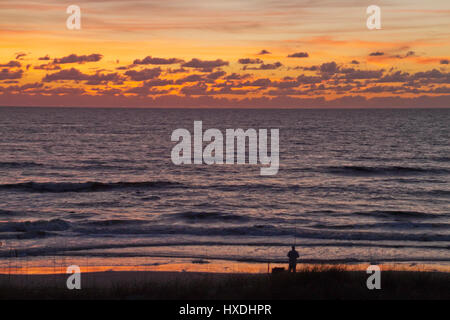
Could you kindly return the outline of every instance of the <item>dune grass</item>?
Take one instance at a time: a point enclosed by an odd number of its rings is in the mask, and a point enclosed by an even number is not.
[[[163,281],[147,280],[143,277],[127,278],[127,272],[123,272],[123,281],[111,281],[106,285],[94,282],[80,290],[67,290],[63,284],[67,275],[58,275],[58,280],[45,282],[25,281],[12,281],[4,277],[0,279],[0,299],[125,299],[204,300],[252,299],[275,300],[319,299],[450,299],[450,274],[439,272],[383,271],[381,277],[381,290],[368,290],[366,286],[367,273],[360,271],[349,271],[339,266],[329,267],[315,266],[299,270],[296,274],[281,273],[277,274],[200,274],[195,277],[178,273],[178,276]]]

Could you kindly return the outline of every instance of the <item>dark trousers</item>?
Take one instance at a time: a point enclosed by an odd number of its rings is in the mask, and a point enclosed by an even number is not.
[[[289,272],[297,273],[296,272],[296,263],[294,263],[290,262],[289,265],[288,273]]]

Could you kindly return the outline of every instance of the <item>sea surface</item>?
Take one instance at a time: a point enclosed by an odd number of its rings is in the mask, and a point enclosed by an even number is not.
[[[12,255],[44,266],[61,257],[75,257],[106,265],[163,264],[183,259],[201,264],[217,260],[257,263],[284,263],[291,245],[296,244],[303,263],[425,263],[450,265],[450,109],[296,110],[124,109],[52,108],[0,108],[0,266],[6,267]],[[263,129],[280,128],[280,169],[276,176],[260,176],[260,165],[173,165],[171,159],[171,132],[180,127],[193,132],[194,120],[202,120],[204,129]]]

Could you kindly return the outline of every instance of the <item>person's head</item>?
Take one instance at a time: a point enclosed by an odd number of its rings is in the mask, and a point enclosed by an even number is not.
[[[293,245],[292,248],[292,250],[295,250],[295,245]]]

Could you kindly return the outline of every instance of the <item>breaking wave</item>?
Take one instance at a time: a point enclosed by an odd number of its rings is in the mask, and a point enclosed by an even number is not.
[[[10,169],[13,168],[17,168],[36,167],[42,167],[43,165],[43,164],[27,161],[22,162],[6,161],[1,161],[0,164],[0,168]]]
[[[28,182],[11,184],[0,184],[0,190],[16,190],[32,192],[48,192],[52,193],[71,192],[88,192],[105,191],[119,189],[154,189],[163,188],[180,187],[184,185],[176,182],[165,181],[123,182],[111,182],[107,183],[103,182],[35,182],[32,181]]]
[[[394,166],[331,166],[326,167],[322,167],[321,170],[327,173],[341,175],[366,175],[368,176],[385,175],[442,175],[450,173],[450,169],[442,168],[422,168],[416,167]]]

